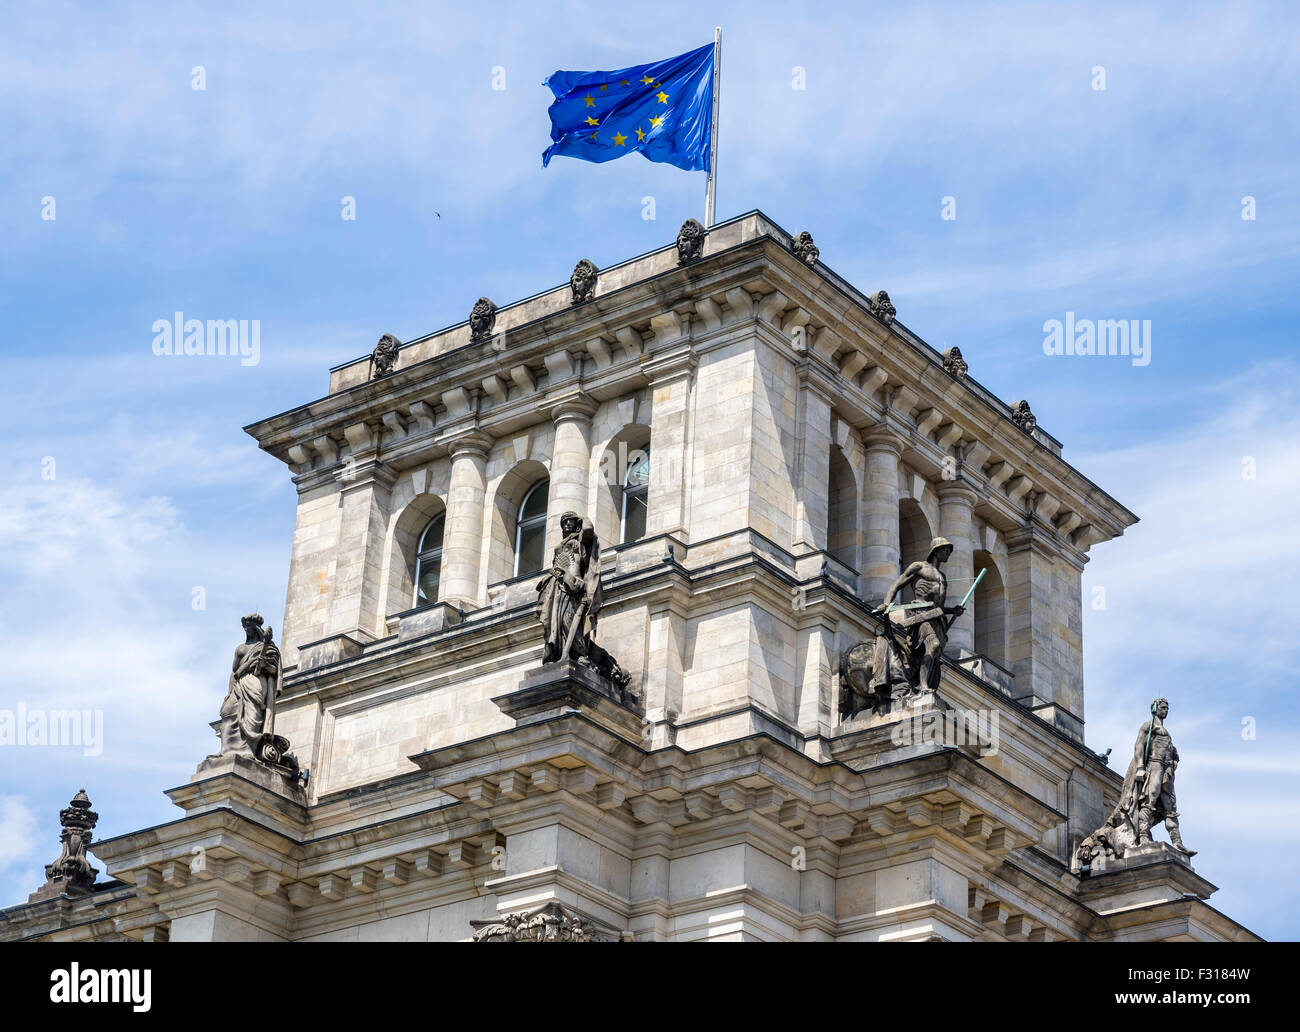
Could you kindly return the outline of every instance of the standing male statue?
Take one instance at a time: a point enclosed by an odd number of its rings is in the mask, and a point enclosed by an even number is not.
[[[1169,714],[1169,702],[1158,697],[1150,706],[1151,717],[1139,729],[1132,759],[1128,768],[1117,805],[1103,826],[1083,841],[1076,852],[1082,865],[1090,865],[1091,859],[1100,853],[1123,856],[1128,849],[1152,842],[1151,830],[1163,821],[1172,845],[1190,858],[1197,852],[1184,846],[1181,836],[1173,781],[1180,757],[1164,724]]]
[[[599,544],[592,523],[572,512],[565,512],[560,521],[563,538],[554,551],[550,570],[538,583],[538,615],[544,630],[544,663],[550,663],[568,660],[582,661],[620,688],[626,687],[630,677],[608,653],[593,640],[602,599]]]
[[[219,755],[237,754],[249,756],[267,764],[285,768],[296,774],[298,765],[294,756],[288,752],[289,742],[284,738],[274,734],[274,715],[276,698],[281,690],[281,655],[272,638],[271,628],[263,629],[263,618],[254,612],[241,619],[247,639],[235,651],[227,694],[221,706],[218,736],[221,742]]]
[[[942,537],[933,538],[925,560],[911,563],[889,589],[882,604],[873,612],[887,624],[873,643],[861,642],[842,652],[840,663],[840,715],[846,719],[867,708],[879,716],[889,713],[894,699],[894,686],[901,686],[897,698],[908,698],[922,692],[933,693],[939,686],[942,658],[950,624],[965,611],[963,605],[946,606],[947,578],[941,567],[952,555],[953,545]],[[894,603],[899,592],[910,585],[914,601],[907,603]]]
[[[903,651],[906,669],[916,672],[907,679],[912,688],[932,692],[938,689],[943,651],[946,644],[950,616],[954,619],[964,612],[963,605],[946,606],[947,578],[941,567],[952,555],[953,545],[941,536],[932,540],[925,560],[911,563],[891,586],[876,613],[885,615],[891,629],[877,638],[872,683],[879,692],[888,684],[888,654],[892,640]],[[889,610],[898,592],[910,584],[914,601],[905,607]]]

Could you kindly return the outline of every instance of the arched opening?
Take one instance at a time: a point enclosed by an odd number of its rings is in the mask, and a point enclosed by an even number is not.
[[[621,493],[620,543],[625,544],[636,541],[645,536],[648,516],[648,498],[650,478],[650,460],[649,445],[634,452],[623,481]]]
[[[926,558],[933,535],[929,522],[919,504],[914,499],[906,498],[900,501],[899,516],[900,573],[912,563]]]
[[[650,496],[650,428],[642,424],[626,424],[591,456],[598,480],[594,512],[590,514],[599,540],[610,545],[630,543],[644,538],[647,534]]]
[[[974,651],[1004,667],[1007,665],[1007,648],[1006,633],[1008,606],[1003,578],[990,553],[977,549],[973,554],[973,567],[976,574],[982,569],[986,571],[976,587],[972,601],[974,605]]]
[[[413,606],[417,607],[434,603],[438,600],[445,522],[445,512],[441,512],[429,521],[419,540],[416,554],[415,589]]]
[[[388,557],[388,575],[385,596],[386,616],[435,602],[440,582],[442,541],[445,522],[445,506],[442,498],[429,494],[416,495],[404,508],[393,525]],[[422,578],[425,582],[422,598],[419,582]]]
[[[544,561],[545,541],[545,518],[549,497],[549,470],[543,462],[530,459],[519,462],[499,478],[491,488],[488,521],[489,547],[482,576],[485,587],[527,574],[541,568]],[[521,517],[528,522],[527,533],[521,534]],[[543,531],[539,534],[534,530],[540,522]],[[526,556],[521,557],[520,545],[525,547]]]
[[[517,577],[536,573],[543,569],[545,558],[545,542],[549,479],[543,479],[532,485],[525,495],[520,505],[516,520],[513,575]]]
[[[828,512],[826,550],[833,557],[857,573],[859,564],[858,529],[859,510],[857,481],[851,465],[839,446],[833,444],[830,451],[828,490]]]

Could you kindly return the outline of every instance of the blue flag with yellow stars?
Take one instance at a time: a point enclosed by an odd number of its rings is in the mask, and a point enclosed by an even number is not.
[[[666,60],[615,71],[556,71],[545,82],[556,98],[549,108],[552,144],[543,154],[543,166],[556,154],[601,163],[637,150],[650,160],[668,163],[686,170],[708,170],[712,120],[714,48],[712,44]]]

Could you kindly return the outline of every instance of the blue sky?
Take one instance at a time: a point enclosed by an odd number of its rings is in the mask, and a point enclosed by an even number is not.
[[[1295,938],[1300,927],[1297,636],[1283,607],[1300,564],[1295,524],[1300,505],[1298,152],[1300,148],[1300,14],[1290,4],[808,4],[496,5],[431,4],[7,5],[0,18],[0,332],[3,336],[0,477],[0,615],[9,631],[0,706],[102,708],[105,749],[0,747],[0,904],[24,900],[57,852],[57,811],[84,784],[111,835],[175,816],[161,789],[183,783],[207,751],[242,613],[255,606],[279,628],[295,502],[288,474],[239,428],[324,393],[329,366],[368,352],[383,331],[405,340],[463,319],[482,293],[502,304],[563,282],[579,256],[604,266],[670,242],[684,217],[702,217],[704,177],[634,157],[599,165],[558,158],[543,172],[550,71],[625,67],[699,47],[724,25],[718,218],[759,207],[789,230],[811,229],[826,263],[865,290],[888,289],[903,322],[937,347],[960,345],[975,377],[1007,400],[1025,397],[1070,461],[1143,518],[1122,540],[1094,548],[1084,590],[1105,589],[1105,608],[1085,611],[1088,744],[1126,754],[1152,696],[1171,698],[1183,828],[1200,872],[1223,888],[1211,902],[1268,938]],[[261,362],[154,356],[152,324],[179,311],[192,318],[261,320]],[[1043,355],[1043,323],[1069,311],[1081,318],[1151,320],[1152,362]],[[340,218],[343,197],[355,198],[356,220]]]

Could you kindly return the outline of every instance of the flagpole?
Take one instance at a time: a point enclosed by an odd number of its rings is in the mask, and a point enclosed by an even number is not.
[[[713,64],[711,132],[709,150],[709,166],[706,190],[705,229],[710,228],[714,224],[715,208],[717,156],[718,148],[720,85],[721,35],[722,29],[718,25],[715,29]]]

